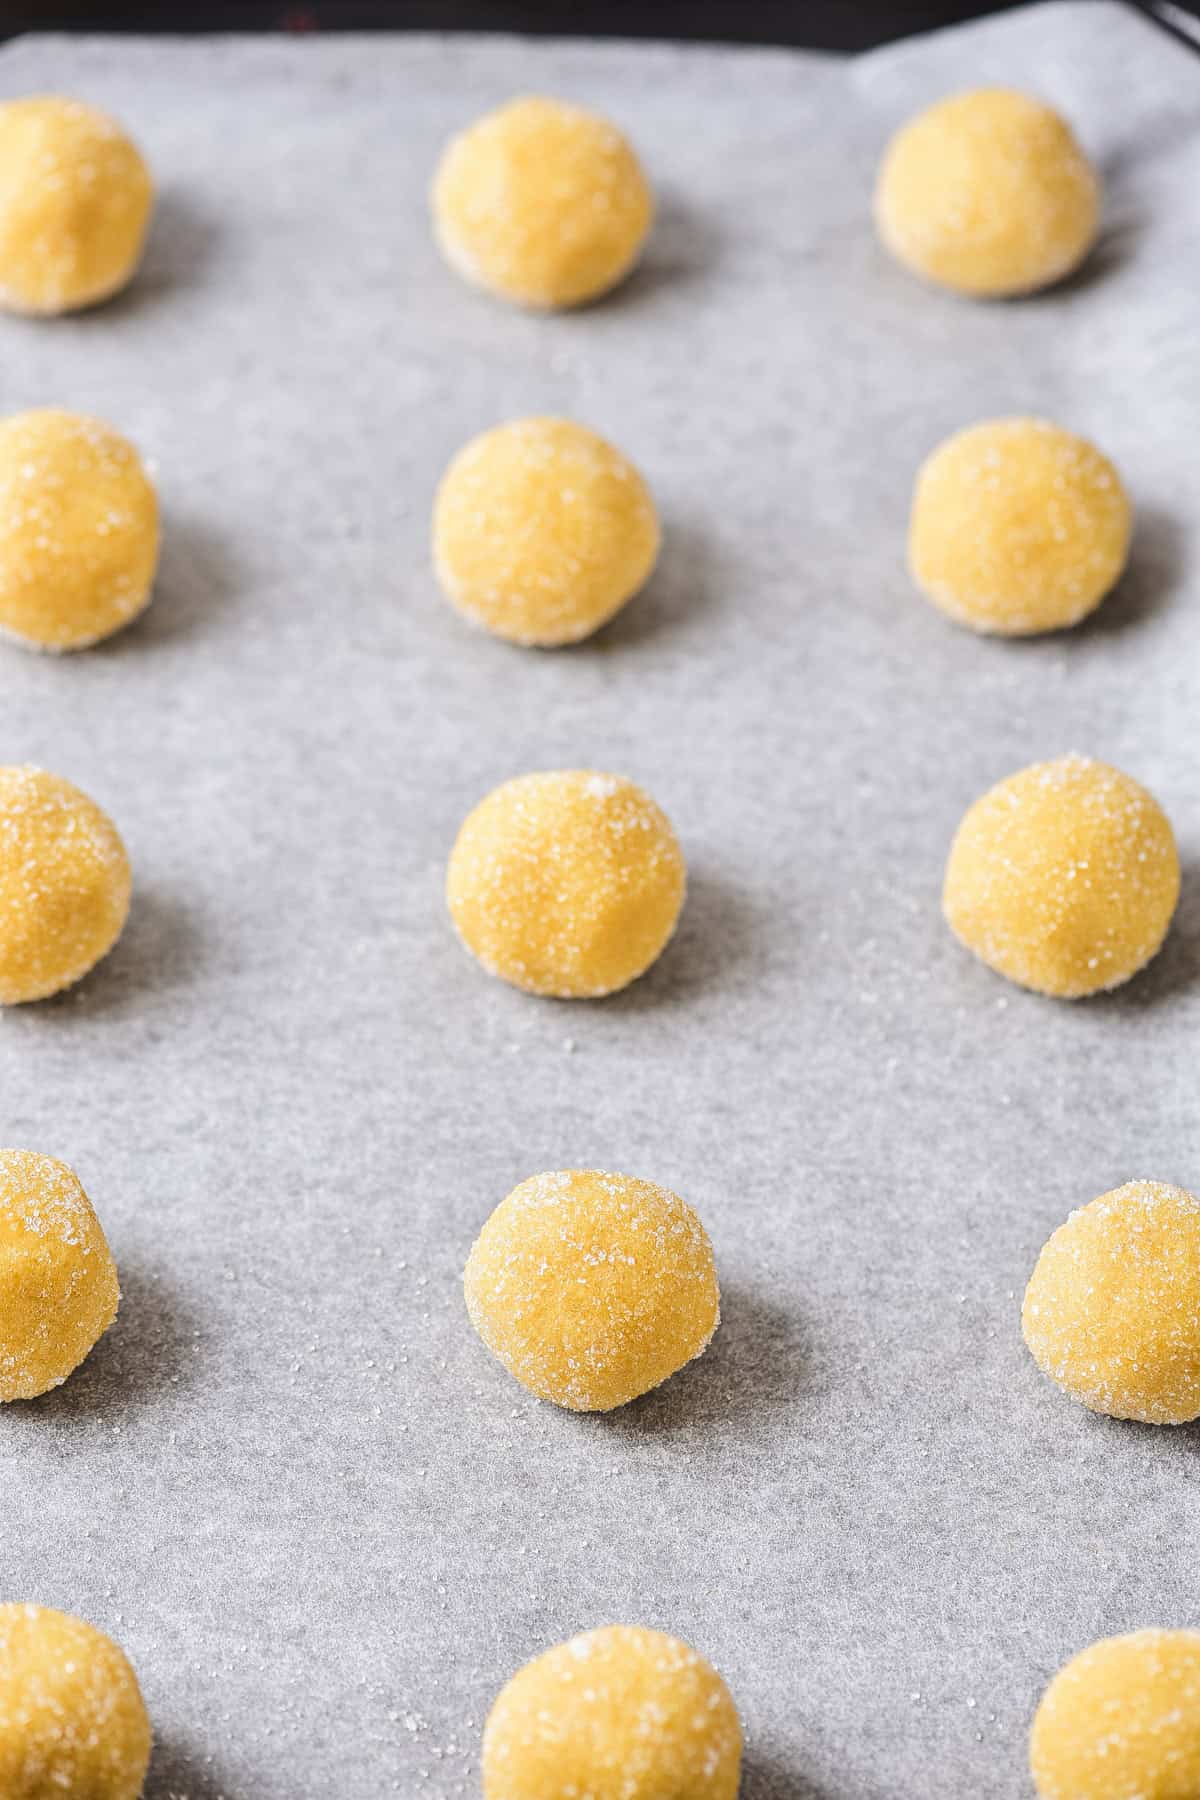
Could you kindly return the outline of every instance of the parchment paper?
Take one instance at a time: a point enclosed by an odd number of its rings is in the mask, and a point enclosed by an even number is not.
[[[3,761],[38,761],[81,782],[118,820],[136,865],[136,907],[120,948],[75,994],[0,1019],[3,1142],[51,1151],[77,1167],[109,1231],[126,1293],[118,1326],[65,1389],[0,1418],[3,1591],[90,1616],[128,1647],[159,1731],[151,1800],[447,1800],[476,1791],[478,1730],[494,1692],[525,1658],[580,1627],[635,1620],[677,1631],[724,1671],[748,1726],[746,1800],[1013,1800],[1028,1793],[1023,1740],[1038,1693],[1057,1665],[1095,1636],[1152,1623],[1198,1625],[1197,1433],[1119,1426],[1082,1413],[1038,1374],[1019,1341],[1018,1299],[1039,1246],[1072,1207],[1135,1175],[1200,1185],[1200,765],[1197,760],[1197,296],[1200,292],[1200,63],[1117,4],[1053,4],[846,63],[787,52],[459,39],[23,40],[0,54],[0,93],[66,89],[116,110],[141,138],[164,189],[144,274],[124,299],[73,321],[0,323],[0,407],[58,403],[108,416],[153,458],[166,508],[165,562],[153,611],[110,647],[62,661],[3,651]],[[709,1224],[725,1289],[725,1323],[709,1356],[648,1400],[609,1418],[573,1418],[535,1403],[488,1358],[465,1321],[459,1271],[486,1213],[527,1173],[571,1164],[626,1169],[676,1187]],[[1134,986],[1091,1004],[1046,1003],[1003,984],[956,946],[938,915],[941,863],[961,811],[993,780],[1071,747],[1111,759],[1151,785],[1175,820],[1190,878],[1169,947]],[[440,897],[445,856],[467,808],[510,774],[567,764],[640,777],[676,821],[693,871],[684,925],[662,964],[626,995],[596,1006],[536,1002],[487,979],[453,940]],[[651,589],[593,644],[562,654],[523,653],[471,632],[436,594],[425,547],[431,492],[446,460],[478,428],[537,410],[570,413],[612,436],[643,468],[664,510],[667,552]],[[1141,519],[1131,573],[1092,624],[1066,637],[1006,646],[956,631],[909,590],[902,545],[914,466],[946,432],[981,416],[1029,409],[1093,435],[1120,463]],[[919,287],[875,247],[867,198],[880,145],[905,114],[954,86],[997,81],[1034,88],[1071,114],[1109,183],[1105,242],[1077,280],[1021,305],[970,305]],[[450,131],[517,90],[561,92],[610,112],[632,131],[663,200],[645,268],[610,302],[566,318],[526,318],[462,287],[437,258],[423,210],[428,175]]]

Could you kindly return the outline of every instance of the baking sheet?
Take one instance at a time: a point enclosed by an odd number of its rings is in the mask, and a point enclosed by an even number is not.
[[[1019,1342],[1018,1297],[1040,1243],[1071,1207],[1134,1175],[1200,1184],[1195,1042],[1200,1016],[1200,768],[1196,755],[1196,296],[1200,288],[1200,63],[1127,10],[1091,2],[1042,7],[846,63],[787,52],[458,39],[22,40],[0,53],[0,93],[63,88],[115,109],[142,139],[164,189],[144,276],[122,300],[69,322],[0,322],[0,406],[59,403],[108,416],[153,458],[166,508],[166,558],[153,611],[109,647],[65,661],[3,652],[4,760],[36,760],[81,782],[119,821],[136,866],[136,908],[118,951],[74,994],[0,1019],[3,1141],[53,1152],[77,1167],[106,1224],[126,1290],[119,1325],[64,1390],[0,1418],[3,1590],[90,1616],[129,1648],[158,1728],[151,1800],[446,1800],[476,1791],[478,1731],[493,1693],[523,1659],[577,1629],[620,1619],[671,1628],[713,1658],[739,1699],[749,1736],[744,1800],[1014,1800],[1027,1792],[1023,1736],[1040,1687],[1064,1658],[1097,1635],[1153,1623],[1197,1625],[1196,1435],[1088,1417],[1040,1378]],[[725,1322],[711,1354],[655,1395],[611,1418],[573,1418],[534,1403],[481,1350],[460,1305],[460,1266],[489,1209],[527,1173],[568,1164],[628,1169],[676,1187],[710,1226],[725,1290]],[[1122,994],[1068,1007],[1018,993],[961,952],[938,918],[941,862],[960,813],[994,779],[1074,746],[1146,780],[1174,817],[1190,876],[1176,930],[1158,962]],[[441,906],[443,863],[461,816],[493,783],[527,769],[584,764],[632,773],[668,808],[689,854],[693,887],[678,940],[635,989],[598,1006],[534,1002],[487,979],[456,944]],[[472,633],[436,595],[425,550],[429,502],[444,461],[478,428],[537,410],[570,413],[612,436],[644,469],[664,510],[667,552],[651,589],[592,644],[563,654],[522,653]],[[1043,411],[1096,438],[1122,466],[1140,513],[1132,571],[1094,622],[1067,637],[1007,646],[959,633],[909,591],[901,551],[913,468],[942,434],[981,415]],[[968,305],[918,287],[875,248],[866,203],[879,146],[899,119],[956,84],[1029,85],[1072,115],[1108,179],[1108,228],[1088,269],[1056,293],[1017,305]],[[444,137],[487,105],[534,88],[596,104],[632,130],[663,200],[645,268],[607,304],[564,318],[524,318],[465,289],[442,267],[425,228],[424,187]]]

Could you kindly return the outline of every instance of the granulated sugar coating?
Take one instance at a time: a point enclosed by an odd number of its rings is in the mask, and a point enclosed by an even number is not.
[[[105,1635],[80,1619],[47,1608],[20,1603],[0,1605],[0,1792],[6,1800],[138,1800],[146,1777],[151,1749],[151,1727],[133,1670],[121,1649]]]
[[[483,1744],[483,1788],[485,1800],[735,1800],[739,1782],[742,1736],[735,1706],[724,1681],[704,1659],[680,1641],[648,1628],[613,1626],[585,1633],[553,1648],[523,1667],[502,1690],[486,1723]]]
[[[433,548],[437,576],[447,597],[469,618],[505,639],[523,645],[556,646],[580,641],[609,620],[648,579],[658,555],[660,532],[653,500],[637,469],[603,437],[566,419],[532,418],[500,426],[474,439],[452,461],[439,488],[434,507]]]
[[[0,1005],[26,1002],[49,996],[79,980],[112,948],[127,918],[131,892],[131,872],[124,846],[111,820],[86,795],[63,778],[30,766],[0,767]]]
[[[1031,1770],[1040,1800],[1195,1800],[1200,1793],[1200,1632],[1149,1629],[1097,1642],[1069,1661],[1048,1686],[1033,1723],[1030,1751]]]
[[[159,524],[156,494],[132,445],[103,422],[58,410],[37,410],[0,420],[0,629],[34,648],[55,651],[78,650],[114,633],[141,612],[149,598],[158,556]]]
[[[720,1323],[719,1292],[710,1239],[692,1209],[671,1191],[635,1177],[590,1170],[565,1170],[537,1175],[520,1184],[492,1213],[471,1252],[463,1279],[468,1313],[485,1344],[521,1383],[541,1398],[575,1411],[608,1411],[656,1387],[706,1349]]]
[[[432,197],[435,232],[446,259],[464,278],[522,306],[545,309],[570,307],[598,297],[620,281],[636,261],[653,220],[653,198],[636,155],[623,135],[605,119],[578,106],[545,97],[518,98],[489,114],[450,142],[438,167]]]
[[[1106,1194],[1071,1214],[1043,1248],[1025,1294],[1022,1319],[1025,1340],[1038,1365],[1070,1396],[1097,1413],[1149,1423],[1180,1424],[1200,1417],[1200,1199],[1182,1188],[1140,1179]]]
[[[1074,754],[1023,770],[998,784],[968,810],[953,841],[945,876],[943,904],[946,919],[961,942],[995,970],[1020,985],[1055,997],[1075,998],[1118,986],[1142,968],[1160,948],[1174,912],[1180,888],[1179,862],[1171,825],[1152,795],[1116,768]]]
[[[599,998],[626,986],[652,964],[672,936],[684,900],[686,876],[683,856],[670,822],[647,793],[627,778],[587,771],[535,773],[509,781],[489,794],[465,819],[447,867],[447,899],[453,921],[465,945],[491,973],[526,991],[561,998]]]
[[[893,137],[883,159],[875,196],[876,222],[884,245],[907,267],[925,279],[976,297],[1005,297],[1030,292],[1061,279],[1080,263],[1096,238],[1100,209],[1100,182],[1065,120],[1044,103],[1015,91],[997,88],[968,91],[943,100],[917,115]]]
[[[1090,443],[1044,420],[1012,417],[979,424],[949,437],[924,463],[917,477],[909,534],[909,566],[914,579],[932,601],[952,619],[985,634],[1026,635],[1072,626],[1092,611],[1120,576],[1128,555],[1132,518],[1130,504],[1115,467]]]
[[[117,1271],[99,1221],[75,1173],[62,1162],[28,1150],[0,1150],[0,1402],[32,1398],[62,1384],[116,1318],[119,1298]]]
[[[154,200],[150,174],[138,150],[118,124],[99,110],[64,97],[36,96],[0,104],[0,307],[27,314],[55,314],[85,307],[111,296],[128,283],[140,258]]]

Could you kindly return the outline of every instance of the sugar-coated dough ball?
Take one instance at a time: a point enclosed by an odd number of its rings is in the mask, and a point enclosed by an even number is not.
[[[1100,184],[1068,123],[1048,105],[1016,91],[998,88],[969,91],[946,98],[918,114],[891,138],[881,166],[875,196],[876,223],[883,242],[898,260],[919,276],[973,297],[1002,297],[1022,294],[1053,284],[1079,265],[1096,239],[1100,210]]]
[[[0,104],[0,306],[24,314],[58,314],[91,305],[114,294],[129,282],[141,257],[153,201],[152,178],[136,146],[116,122],[97,109],[61,96],[36,96]]]
[[[698,1653],[674,1638],[644,1627],[611,1626],[580,1635],[547,1651],[520,1669],[498,1696],[484,1729],[483,1786],[485,1800],[736,1800],[743,1740],[736,1709],[723,1679]]]
[[[542,1173],[521,1183],[492,1213],[471,1252],[463,1280],[469,1316],[485,1344],[521,1383],[539,1397],[575,1411],[608,1411],[653,1389],[706,1349],[719,1323],[719,1290],[710,1241],[698,1217],[679,1196],[651,1182],[592,1169]]]
[[[1130,504],[1116,469],[1092,444],[1050,423],[1032,418],[1007,418],[974,425],[945,440],[925,462],[917,477],[910,525],[909,562],[914,579],[930,600],[953,619],[982,633],[1019,636],[1073,626],[1094,609],[1120,576],[1128,556],[1132,519]]]
[[[468,280],[516,304],[543,309],[567,308],[590,300],[614,287],[634,265],[653,221],[653,197],[633,148],[615,126],[592,112],[550,97],[519,98],[488,114],[450,142],[438,167],[432,197],[435,232],[448,262]]]
[[[61,777],[30,766],[0,767],[0,1005],[32,1001],[52,995],[81,979],[114,945],[128,916],[132,874],[125,848],[111,820],[83,792]]]
[[[0,1150],[0,1403],[33,1398],[63,1384],[115,1319],[119,1300],[117,1271],[99,1221],[75,1173],[62,1162],[29,1150]]]
[[[627,986],[656,960],[673,933],[684,900],[686,876],[683,855],[669,820],[647,793],[627,778],[584,770],[531,774],[508,781],[491,793],[467,816],[454,846],[448,867],[447,897],[452,919],[465,945],[490,973],[526,991],[561,998],[598,998]]]
[[[1043,1248],[1026,1291],[1021,1319],[1025,1340],[1039,1367],[1073,1398],[1095,1412],[1154,1424],[1181,1424],[1200,1417],[1200,1199],[1180,1187],[1136,1179],[1073,1212]]]
[[[1096,1642],[1067,1663],[1048,1686],[1035,1716],[1030,1745],[1031,1770],[1040,1800],[1194,1800],[1200,1793],[1200,1632],[1150,1629]]]
[[[444,593],[467,617],[503,638],[522,645],[554,646],[580,641],[608,621],[647,580],[656,561],[661,536],[653,500],[637,469],[612,445],[591,430],[562,418],[531,418],[499,426],[475,438],[451,461],[435,499],[433,541],[435,566]]]
[[[48,408],[0,419],[0,629],[28,646],[49,651],[79,650],[113,634],[143,610],[150,596],[158,557],[159,521],[156,493],[132,444],[99,420]]]
[[[121,1649],[105,1635],[79,1618],[33,1604],[0,1604],[0,1792],[6,1800],[137,1800],[142,1792],[151,1752],[151,1727],[133,1669]]]
[[[1181,888],[1179,860],[1170,823],[1151,793],[1116,768],[1074,754],[1024,769],[996,785],[968,810],[953,841],[942,894],[945,917],[957,937],[990,967],[1020,985],[1055,997],[1074,998],[1116,987],[1138,972],[1162,947]]]

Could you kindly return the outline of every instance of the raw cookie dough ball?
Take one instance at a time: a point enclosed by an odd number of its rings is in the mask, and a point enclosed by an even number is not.
[[[86,795],[63,778],[30,766],[0,767],[0,1006],[49,997],[79,980],[113,947],[127,918],[131,891],[131,871],[124,846],[110,819]]]
[[[575,1411],[609,1411],[656,1387],[706,1349],[719,1324],[719,1292],[710,1240],[696,1215],[679,1196],[646,1180],[591,1170],[566,1170],[537,1175],[520,1184],[492,1213],[471,1252],[463,1279],[469,1317],[486,1345],[520,1382],[541,1398]]]
[[[1031,1770],[1040,1800],[1193,1800],[1200,1792],[1200,1634],[1191,1631],[1144,1630],[1096,1642],[1067,1663],[1046,1689],[1033,1724],[1030,1749]]]
[[[74,1172],[58,1160],[27,1150],[0,1150],[0,1402],[33,1398],[63,1384],[116,1318],[119,1296],[117,1272],[102,1229],[89,1200]]]
[[[452,919],[463,942],[489,972],[526,991],[561,998],[597,998],[621,989],[643,973],[658,957],[674,932],[685,894],[685,862],[670,822],[649,795],[632,781],[613,775],[579,770],[530,774],[504,783],[473,809],[461,828],[448,866],[447,897]]]
[[[133,1669],[121,1649],[103,1633],[76,1617],[30,1604],[0,1604],[0,1792],[6,1800],[137,1800],[142,1792],[151,1752],[151,1727]]]
[[[157,496],[133,446],[110,427],[95,419],[48,408],[0,420],[0,629],[30,647],[52,651],[76,650],[95,643],[129,623],[148,604],[160,546]]]
[[[743,1742],[736,1709],[724,1681],[706,1661],[680,1641],[648,1628],[613,1626],[582,1634],[549,1650],[520,1669],[498,1696],[486,1725],[483,1742],[483,1792],[489,1800],[736,1800]]]
[[[615,447],[587,428],[564,419],[532,418],[500,426],[475,438],[453,459],[439,487],[434,507],[433,548],[438,579],[447,597],[469,618],[503,638],[522,645],[555,646],[580,641],[608,621],[647,580],[656,561],[661,536],[653,500],[637,470]]]
[[[1003,297],[1026,293],[1059,281],[1081,262],[1096,238],[1100,209],[1100,182],[1066,121],[1048,105],[1017,92],[999,88],[970,91],[947,98],[917,115],[892,138],[882,162],[875,198],[876,223],[884,244],[906,267],[925,279],[974,297]]]
[[[916,482],[909,534],[909,562],[912,576],[931,601],[955,621],[982,632],[1017,637],[1072,626],[1092,611],[1115,583],[1125,566],[1131,534],[1131,507],[1115,467],[1091,444],[1042,419],[1008,418],[971,426],[944,441],[923,464]]]
[[[591,300],[615,286],[635,264],[653,219],[653,197],[633,149],[616,127],[596,114],[553,98],[519,98],[488,114],[449,143],[435,177],[432,198],[435,233],[448,262],[468,280],[516,304],[543,309],[565,308]]]
[[[82,308],[111,296],[128,283],[140,259],[153,205],[151,174],[134,144],[115,121],[93,107],[60,96],[37,96],[0,104],[0,306],[25,314],[58,314]]]
[[[1137,1180],[1104,1195],[1070,1215],[1044,1246],[1025,1294],[1022,1323],[1025,1340],[1039,1367],[1073,1398],[1095,1412],[1155,1424],[1181,1424],[1200,1417],[1200,1198],[1169,1184]]]
[[[1181,888],[1179,862],[1171,826],[1152,794],[1117,769],[1073,754],[1023,770],[996,785],[968,810],[953,841],[945,876],[943,906],[947,921],[960,941],[993,969],[1020,985],[1056,997],[1076,998],[1118,986],[1140,970],[1162,946]]]

